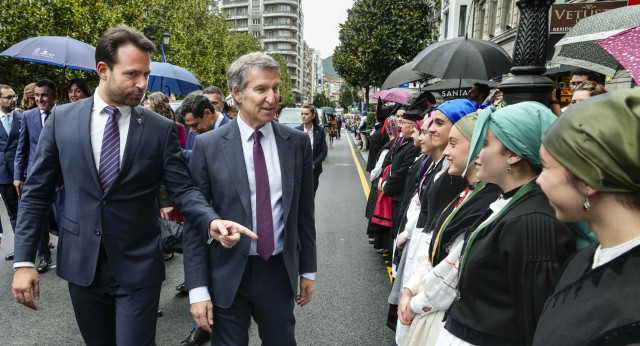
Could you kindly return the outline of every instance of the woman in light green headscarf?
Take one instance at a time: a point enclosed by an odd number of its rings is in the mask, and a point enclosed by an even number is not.
[[[554,294],[546,302],[534,340],[534,345],[623,345],[640,343],[640,309],[637,302],[640,289],[640,90],[634,89],[594,97],[570,107],[543,136],[543,146],[540,150],[544,168],[538,182],[552,204],[559,219],[566,222],[588,221],[599,241],[578,252],[565,267]]]
[[[457,297],[450,308],[444,329],[439,336],[437,345],[529,345],[532,341],[536,325],[543,303],[552,292],[564,262],[575,250],[575,241],[566,226],[557,220],[548,200],[534,182],[541,169],[539,152],[542,135],[557,118],[544,106],[536,102],[523,102],[497,110],[491,106],[480,112],[472,137],[468,162],[475,165],[477,179],[495,184],[500,188],[502,195],[490,205],[485,221],[476,225],[467,233],[465,245],[461,252],[460,273],[457,289]]]

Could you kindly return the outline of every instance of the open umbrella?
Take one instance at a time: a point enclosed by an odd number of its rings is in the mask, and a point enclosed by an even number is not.
[[[166,94],[184,95],[202,88],[200,83],[190,71],[182,67],[167,63],[151,61],[151,72],[149,79],[147,90],[150,91],[160,91]]]
[[[39,62],[71,69],[90,71],[96,71],[95,52],[95,48],[88,44],[74,39],[67,36],[39,36],[24,40],[12,46],[0,53],[0,55],[27,61]]]
[[[490,87],[497,87],[498,83],[491,81],[471,79],[446,79],[434,83],[425,87],[421,88],[421,90],[426,91],[438,91],[456,89],[463,89],[472,88],[474,83],[479,83],[486,84]]]
[[[621,66],[617,60],[596,42],[640,25],[640,6],[629,6],[610,10],[582,19],[555,45],[555,52],[551,62],[577,66],[602,73],[612,77]]]
[[[381,89],[388,89],[393,88],[406,83],[409,83],[421,80],[427,77],[426,75],[413,71],[413,69],[415,62],[411,61],[394,70],[387,78],[383,84]]]
[[[419,53],[413,60],[415,64],[413,71],[419,73],[431,75],[444,79],[469,79],[488,80],[492,78],[509,72],[512,65],[512,61],[507,52],[494,42],[479,39],[463,37],[440,41],[429,46]]]
[[[413,95],[413,93],[403,89],[397,88],[396,89],[386,90],[381,90],[374,93],[370,96],[371,99],[375,99],[380,98],[385,101],[389,102],[402,103],[406,103],[407,99]]]
[[[631,77],[635,80],[637,84],[640,84],[640,26],[637,26],[614,35],[598,42],[598,44],[615,57],[628,72]]]

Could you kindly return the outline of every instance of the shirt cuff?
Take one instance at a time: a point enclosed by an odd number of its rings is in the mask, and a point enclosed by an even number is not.
[[[202,287],[197,287],[190,290],[189,291],[190,304],[193,304],[205,301],[211,300],[208,290],[206,286],[200,286]]]
[[[304,273],[300,275],[302,277],[309,280],[315,281],[315,277],[316,273]]]
[[[35,263],[33,262],[24,261],[22,262],[15,262],[14,265],[14,269],[20,268],[23,267],[30,267],[35,268]]]
[[[410,306],[413,312],[417,314],[422,315],[426,313],[423,309],[423,307],[428,306],[425,303],[424,299],[420,299],[422,298],[420,294],[416,296],[415,296],[411,299]]]

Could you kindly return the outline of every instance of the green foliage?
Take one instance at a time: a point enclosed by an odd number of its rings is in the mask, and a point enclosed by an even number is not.
[[[336,70],[349,84],[361,87],[380,86],[392,71],[409,61],[423,49],[437,39],[437,27],[431,20],[433,10],[433,2],[429,0],[356,0],[353,6],[348,12],[347,21],[340,25],[340,45],[335,48],[333,59],[333,63]]]
[[[368,111],[370,112],[366,112],[366,119],[367,129],[373,129],[376,122],[375,115],[377,114],[374,112]]]
[[[294,106],[295,102],[296,102],[295,97],[292,91],[292,85],[289,73],[288,72],[286,59],[280,54],[270,54],[278,63],[280,67],[280,83],[279,87],[280,95],[280,101],[278,107],[279,111],[286,107]]]
[[[317,108],[321,107],[332,106],[330,100],[323,94],[325,93],[319,93],[314,96],[313,102],[312,104]]]
[[[204,87],[215,85],[227,92],[226,73],[230,64],[241,55],[255,51],[262,51],[260,40],[247,33],[230,33],[224,17],[219,13],[213,0],[130,0],[125,2],[118,0],[1,0],[0,11],[3,15],[0,33],[0,52],[27,38],[38,36],[66,36],[68,31],[70,37],[95,46],[101,35],[107,28],[123,23],[142,32],[145,26],[154,26],[158,53],[162,34],[165,30],[171,34],[170,45],[164,48],[167,62],[183,67],[191,71]],[[0,56],[0,68],[3,72],[1,83],[10,85],[20,94],[25,85],[46,77],[56,81],[60,90],[64,80],[75,77],[87,78],[92,89],[99,81],[93,72],[67,71],[63,79],[62,68],[40,63],[26,62]],[[149,10],[149,16],[145,23],[142,17],[145,5]],[[151,59],[159,62],[162,58],[161,54],[156,54]]]
[[[353,88],[349,89],[349,87],[343,84],[340,90],[340,94],[338,103],[343,109],[348,110],[353,104],[355,95],[351,92]]]

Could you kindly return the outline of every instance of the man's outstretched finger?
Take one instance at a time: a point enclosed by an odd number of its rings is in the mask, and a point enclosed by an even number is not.
[[[227,229],[232,233],[239,233],[244,234],[248,236],[253,239],[258,239],[257,235],[247,228],[237,223],[233,222],[230,222],[226,224]]]

